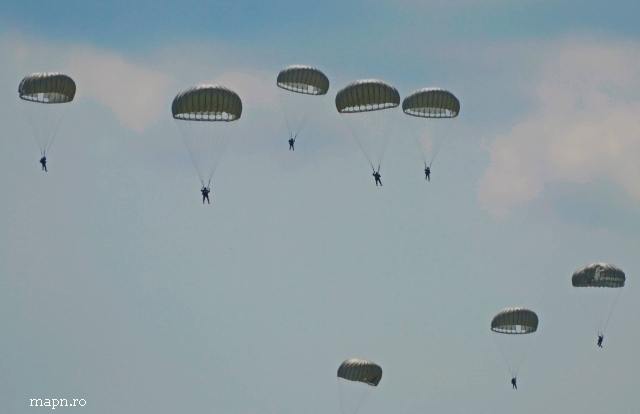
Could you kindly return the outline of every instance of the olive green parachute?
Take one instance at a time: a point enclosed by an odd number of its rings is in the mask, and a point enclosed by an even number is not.
[[[380,366],[372,361],[355,358],[351,358],[344,361],[338,369],[337,374],[341,410],[342,414],[353,414],[357,413],[371,393],[378,385],[382,376],[382,370]]]
[[[521,307],[509,307],[503,309],[494,316],[491,321],[491,330],[498,335],[493,335],[500,350],[512,378],[516,378],[529,347],[531,339],[534,335],[527,335],[537,331],[539,320],[537,314],[531,310]]]
[[[66,103],[71,102],[75,96],[76,88],[75,82],[67,75],[55,72],[39,72],[26,76],[21,82],[19,86],[19,95],[22,100],[47,104]]]
[[[440,88],[423,88],[413,92],[404,99],[402,105],[403,112],[408,115],[413,116],[427,118],[452,118],[457,117],[460,111],[460,103],[453,93]]]
[[[277,77],[278,94],[289,134],[289,138],[295,139],[311,117],[319,103],[323,100],[322,97],[329,91],[329,80],[325,74],[319,70],[313,67],[304,65],[292,65],[281,70]]]
[[[440,88],[422,88],[413,92],[404,99],[402,105],[403,112],[408,115],[407,120],[418,146],[425,165],[430,167],[444,142],[452,125],[452,118],[456,118],[460,111],[460,103],[453,93]]]
[[[626,279],[625,273],[619,268],[611,264],[605,263],[593,263],[577,270],[572,276],[572,283],[573,287],[594,287],[617,288],[624,287]]]
[[[207,84],[188,88],[177,94],[172,103],[172,114],[177,124],[203,186],[208,186],[229,140],[237,121],[242,115],[242,103],[240,97],[233,91],[223,86]]]
[[[343,362],[338,369],[337,374],[338,378],[342,378],[351,381],[361,382],[372,386],[376,386],[379,384],[382,374],[382,370],[379,365],[371,361],[355,358],[350,358]]]
[[[572,285],[577,293],[588,317],[596,333],[603,334],[605,331],[615,307],[622,289],[625,285],[626,281],[626,275],[621,269],[614,265],[607,263],[600,262],[585,266],[575,271],[572,276]]]
[[[337,94],[335,100],[336,109],[341,114],[355,139],[374,171],[379,170],[387,145],[389,135],[396,117],[396,109],[400,103],[400,97],[397,89],[384,81],[372,79],[365,79],[352,82],[341,89]]]
[[[511,334],[526,334],[536,332],[538,325],[538,317],[535,312],[525,308],[519,307],[510,307],[502,310],[494,316],[491,322],[491,330],[498,333]]]
[[[339,113],[349,113],[368,112],[397,107],[400,103],[400,97],[396,88],[384,81],[373,79],[365,79],[355,81],[345,86],[337,93],[335,101],[336,107]]]
[[[172,105],[172,114],[175,119],[194,121],[235,121],[241,117],[242,109],[242,103],[239,96],[231,90],[223,86],[212,84],[214,85],[199,85],[185,89],[174,98]]]
[[[74,98],[76,91],[76,85],[72,78],[64,74],[53,72],[39,72],[27,76],[19,83],[18,92],[30,125],[43,157],[47,154],[55,137],[69,105],[59,105],[71,102]]]
[[[325,74],[319,70],[313,67],[304,65],[290,65],[279,72],[277,79],[277,86],[283,89],[297,93],[313,95],[323,95],[327,93],[329,89],[329,80]]]

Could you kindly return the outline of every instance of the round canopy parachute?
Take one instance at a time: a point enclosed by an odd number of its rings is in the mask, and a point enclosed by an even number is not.
[[[329,89],[329,80],[324,73],[314,67],[303,65],[290,65],[279,72],[277,79],[277,85],[279,88],[279,96],[285,117],[285,119],[290,137],[295,139],[309,119],[320,101],[319,97],[325,95]]]
[[[223,86],[214,84],[212,85],[199,85],[185,89],[174,98],[172,105],[172,114],[175,119],[195,121],[234,121],[240,118],[242,111],[242,103],[238,95],[231,90]]]
[[[404,113],[411,116],[426,118],[453,118],[457,117],[460,111],[460,104],[458,99],[449,91],[439,88],[423,88],[413,92],[403,100],[402,107]]]
[[[38,144],[42,155],[45,156],[48,152],[66,112],[68,106],[59,104],[72,102],[76,92],[75,82],[67,75],[55,72],[39,72],[26,76],[19,84],[18,92]]]
[[[538,325],[538,318],[535,312],[525,308],[519,307],[510,307],[502,310],[494,316],[491,322],[491,330],[498,333],[511,334],[526,334],[536,332]]]
[[[242,114],[242,102],[238,95],[228,88],[218,85],[199,85],[185,89],[176,96],[172,104],[172,115],[180,129],[182,136],[203,186],[208,186],[233,131],[233,127]]]
[[[277,79],[277,86],[286,90],[298,93],[310,95],[323,95],[327,93],[329,88],[329,80],[324,73],[314,67],[303,65],[290,65],[279,72]]]
[[[343,116],[356,141],[373,169],[379,170],[396,113],[394,109],[400,105],[400,97],[398,91],[392,86],[384,81],[372,79],[363,79],[351,83],[342,88],[337,94],[335,100],[336,109]]]
[[[344,361],[338,369],[337,374],[340,396],[341,412],[344,414],[353,414],[357,413],[364,403],[372,390],[376,388],[380,381],[382,374],[382,370],[380,366],[372,361],[355,358],[351,358]]]
[[[355,81],[345,86],[337,93],[335,101],[336,107],[339,113],[349,113],[368,112],[397,107],[400,103],[400,97],[398,91],[391,85],[383,81],[372,79],[364,79]]]
[[[494,336],[512,378],[516,378],[530,344],[530,338],[534,335],[526,335],[537,331],[539,321],[536,313],[531,310],[521,307],[509,307],[502,310],[495,315],[491,322],[491,331],[500,334]]]
[[[619,268],[611,264],[605,263],[593,263],[575,271],[572,277],[572,285],[577,288],[584,287],[595,287],[620,288],[625,285],[626,277],[624,272]]]
[[[379,384],[382,374],[382,370],[379,365],[371,361],[355,358],[351,358],[344,361],[340,366],[337,373],[338,378],[342,378],[351,381],[361,382],[372,386],[376,386]]]
[[[446,139],[451,126],[451,119],[457,117],[460,111],[460,103],[453,93],[440,88],[422,88],[413,92],[404,99],[402,105],[403,112],[408,116],[409,125],[419,147],[425,166],[431,166],[439,150]]]
[[[603,334],[608,324],[622,289],[625,285],[626,281],[625,273],[615,265],[600,262],[591,264],[583,267],[575,271],[572,276],[572,284],[578,294],[583,306],[594,329],[599,334]]]

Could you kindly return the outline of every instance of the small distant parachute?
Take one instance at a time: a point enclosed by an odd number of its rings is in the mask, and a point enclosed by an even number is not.
[[[190,87],[177,94],[172,104],[172,115],[179,128],[184,141],[203,186],[208,188],[214,172],[223,154],[237,121],[242,115],[242,103],[240,97],[234,92],[226,87],[214,84],[207,84]]]
[[[64,74],[53,72],[39,72],[26,76],[20,83],[18,91],[37,142],[43,157],[47,154],[69,105],[61,105],[72,101],[76,92],[76,85],[72,78]]]
[[[495,336],[497,342],[512,378],[516,378],[521,365],[530,344],[531,334],[537,331],[539,320],[537,314],[531,310],[521,307],[509,307],[502,310],[495,315],[491,322],[491,330],[498,335]]]
[[[589,319],[596,333],[603,334],[608,324],[620,294],[626,282],[626,277],[624,272],[619,268],[614,265],[607,263],[594,263],[583,267],[575,271],[572,276],[572,284],[578,294]]]
[[[343,117],[355,139],[374,171],[379,170],[386,148],[389,135],[394,123],[397,111],[395,109],[400,105],[400,97],[398,91],[391,85],[383,81],[374,79],[363,79],[351,83],[342,88],[337,94],[335,99],[336,109]]]
[[[357,413],[371,392],[380,382],[382,375],[382,368],[377,364],[371,361],[357,358],[351,358],[344,361],[338,369],[337,376],[340,395],[341,411],[342,414],[353,414]]]
[[[441,88],[422,88],[413,92],[404,99],[402,105],[403,112],[407,115],[407,119],[413,135],[419,147],[425,166],[431,166],[443,143],[447,138],[453,119],[457,117],[460,111],[460,102],[454,94]]]
[[[329,91],[329,80],[325,74],[319,70],[313,67],[304,65],[290,65],[279,72],[277,79],[277,85],[279,88],[279,96],[290,138],[296,138],[309,119],[324,95]]]

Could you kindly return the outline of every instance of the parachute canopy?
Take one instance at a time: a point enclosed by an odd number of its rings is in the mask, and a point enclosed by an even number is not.
[[[21,99],[28,101],[49,104],[71,102],[75,96],[76,88],[75,82],[67,75],[55,72],[39,72],[26,76],[20,83],[18,92]]]
[[[400,104],[400,97],[397,89],[384,81],[372,79],[361,79],[353,82],[345,86],[337,93],[335,101],[337,111],[340,113],[352,113],[367,112],[396,107]]]
[[[337,376],[338,378],[342,378],[351,381],[359,382],[376,387],[379,383],[382,375],[382,371],[381,367],[372,361],[355,358],[350,358],[343,362],[338,369]]]
[[[286,90],[298,93],[312,95],[323,95],[327,93],[329,89],[329,80],[325,74],[319,70],[310,66],[302,65],[290,65],[279,72],[277,79],[277,86]]]
[[[491,322],[491,330],[498,333],[509,334],[526,334],[536,332],[538,325],[538,317],[535,312],[525,308],[519,307],[510,307],[502,310],[494,316]]]
[[[242,103],[239,96],[234,92],[226,87],[215,84],[208,84],[204,85],[199,85],[185,89],[174,98],[172,105],[172,114],[175,119],[194,121],[235,121],[240,118],[242,111]]]
[[[576,270],[572,276],[572,284],[574,288],[583,287],[596,287],[619,288],[624,287],[626,279],[625,274],[621,269],[611,264],[605,263],[593,263],[577,270]]]
[[[408,115],[426,118],[454,118],[460,113],[460,101],[450,92],[440,88],[423,88],[413,92],[404,99],[402,105],[403,112]]]

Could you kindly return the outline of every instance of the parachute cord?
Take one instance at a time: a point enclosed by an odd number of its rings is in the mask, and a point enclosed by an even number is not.
[[[578,296],[581,303],[585,312],[586,313],[590,323],[591,323],[592,327],[596,333],[599,333],[599,331],[596,327],[593,319],[586,304],[583,299],[581,294],[578,291]]]
[[[621,288],[618,288],[619,290],[612,307],[611,308],[607,318],[604,325],[601,333],[604,334],[604,330],[605,331],[616,305],[621,293]]]
[[[499,338],[494,338],[500,350],[504,361],[507,366],[508,370],[513,377],[514,373],[512,370],[508,361],[508,359],[504,350],[498,339]]]
[[[522,364],[527,353],[531,345],[531,339],[529,339],[524,352],[523,352],[520,360],[517,365],[515,370],[513,376],[516,377]]]

